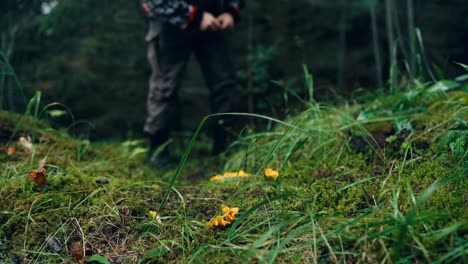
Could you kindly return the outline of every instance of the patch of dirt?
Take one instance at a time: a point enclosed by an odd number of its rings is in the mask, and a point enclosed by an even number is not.
[[[319,179],[328,178],[333,175],[333,171],[330,169],[326,167],[322,168],[320,168],[316,169],[315,173],[317,174],[317,178]]]
[[[3,120],[0,120],[0,145],[3,144],[5,144],[9,139],[13,131],[12,132],[11,124]]]

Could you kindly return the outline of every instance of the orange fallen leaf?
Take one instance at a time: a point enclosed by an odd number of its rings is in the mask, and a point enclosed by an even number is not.
[[[40,186],[42,186],[45,184],[46,180],[46,170],[45,168],[41,168],[37,170],[31,170],[29,174],[29,178],[33,181]]]
[[[83,244],[79,241],[75,241],[77,242],[74,242],[70,245],[69,250],[70,254],[78,261],[80,262],[84,257],[85,252],[84,251]]]
[[[7,148],[6,153],[9,157],[10,156],[13,155],[16,151],[16,147],[12,146],[11,146]]]
[[[275,179],[279,176],[279,172],[276,170],[269,168],[268,168],[264,170],[264,175],[267,179],[272,181],[277,180]]]

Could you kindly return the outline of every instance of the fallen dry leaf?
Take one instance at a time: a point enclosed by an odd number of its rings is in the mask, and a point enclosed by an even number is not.
[[[75,241],[77,242],[74,242],[70,245],[69,250],[70,254],[78,261],[80,262],[84,257],[84,251],[83,244],[79,241]]]
[[[20,146],[26,150],[32,152],[34,146],[30,137],[20,137],[18,142],[19,146]]]
[[[13,155],[16,151],[16,147],[12,146],[11,146],[7,148],[6,153],[9,157],[10,156]]]
[[[47,157],[42,158],[44,159],[39,160],[38,165],[39,168],[43,168],[45,166],[47,159]]]
[[[34,182],[40,186],[42,186],[45,184],[46,180],[46,170],[45,168],[41,168],[37,170],[31,170],[29,174],[29,178]]]

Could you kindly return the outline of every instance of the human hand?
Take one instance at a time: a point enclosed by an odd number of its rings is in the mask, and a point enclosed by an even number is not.
[[[203,16],[200,26],[200,30],[203,31],[217,31],[221,28],[219,20],[216,18],[211,14],[207,12],[205,12],[204,11]]]
[[[234,28],[235,24],[234,19],[232,15],[228,13],[223,13],[217,17],[217,19],[219,23],[219,29],[222,30],[226,30]]]

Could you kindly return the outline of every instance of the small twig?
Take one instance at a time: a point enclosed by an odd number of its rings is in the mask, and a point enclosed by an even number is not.
[[[316,221],[316,226],[317,226],[326,245],[331,255],[332,260],[335,262],[337,262],[338,261],[336,256],[331,246],[323,233],[322,229],[320,227]]]
[[[224,200],[216,198],[188,198],[191,200],[201,200],[208,201],[213,200],[221,202],[224,202]]]
[[[31,215],[32,209],[35,203],[37,202],[38,198],[36,198],[31,205],[29,210],[28,213],[27,220],[24,233],[25,235],[25,237],[23,245],[23,250],[26,251],[26,239],[28,238],[27,234],[29,226],[29,220],[30,220],[35,224],[36,224],[32,218]]]
[[[83,253],[83,257],[87,256],[86,255],[85,244],[86,246],[86,241],[83,229],[82,229],[80,224],[77,218],[73,218],[73,221],[74,219],[80,231],[82,236],[82,240],[83,242],[82,241]]]

